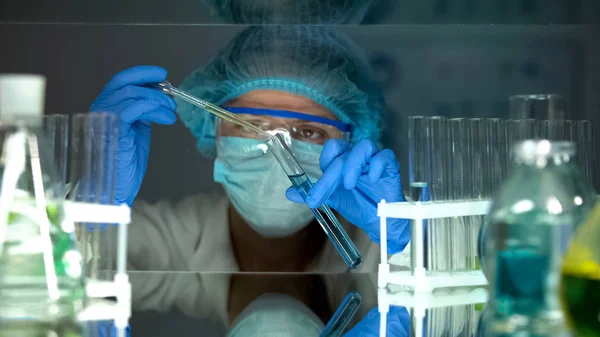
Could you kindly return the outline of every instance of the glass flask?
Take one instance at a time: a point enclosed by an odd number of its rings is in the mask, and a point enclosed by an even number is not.
[[[84,283],[80,253],[76,250],[75,225],[66,221],[63,213],[64,185],[56,169],[52,150],[44,136],[42,121],[43,99],[41,104],[34,106],[30,102],[36,100],[36,88],[40,89],[37,95],[43,96],[43,87],[34,85],[39,79],[14,75],[8,78],[0,75],[0,289],[0,331],[19,322],[52,322],[73,316],[82,307],[84,295]]]
[[[600,247],[597,242],[600,235],[600,202],[592,213],[574,234],[572,238],[567,252],[563,260],[561,275],[561,285],[560,290],[562,301],[568,324],[577,337],[585,337],[600,336],[600,290]]]
[[[575,152],[574,144],[569,142],[551,142],[547,140],[527,140],[516,145],[513,156],[515,165],[510,176],[500,189],[480,234],[480,252],[484,270],[491,285],[490,309],[493,313],[492,329],[497,332],[512,334],[527,330],[535,335],[560,330],[563,321],[558,298],[559,273],[562,257],[566,250],[571,234],[589,213],[589,196],[580,194],[583,179],[576,166],[574,158]]]

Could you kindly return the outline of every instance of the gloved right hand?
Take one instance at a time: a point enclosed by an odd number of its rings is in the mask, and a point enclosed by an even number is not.
[[[115,204],[126,203],[131,206],[140,188],[147,166],[150,147],[151,123],[170,125],[176,121],[175,111],[177,107],[175,101],[164,93],[142,86],[151,83],[155,83],[165,80],[167,73],[165,69],[155,66],[137,66],[125,70],[115,75],[106,85],[103,90],[90,107],[90,112],[111,112],[120,116],[119,139],[117,148],[116,163]]]
[[[393,337],[406,337],[410,336],[410,316],[406,307],[390,306],[389,311],[387,315],[386,336]],[[365,318],[344,335],[344,337],[380,337],[380,315],[377,306],[369,311]]]
[[[100,321],[96,322],[92,321],[93,322],[88,322],[88,334],[92,336],[103,337],[113,337],[117,336],[117,329],[113,321]],[[125,337],[131,337],[131,328],[129,324],[125,330]]]

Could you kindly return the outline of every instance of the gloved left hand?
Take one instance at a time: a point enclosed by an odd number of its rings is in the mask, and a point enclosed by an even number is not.
[[[323,172],[322,176],[315,184],[307,196],[306,202],[309,207],[316,208],[326,202],[329,206],[338,211],[346,220],[363,229],[373,242],[380,243],[380,222],[377,213],[377,205],[383,198],[388,202],[397,202],[406,201],[401,188],[399,165],[393,152],[389,149],[379,150],[375,144],[368,140],[363,140],[354,145],[342,140],[332,139],[326,142],[320,158],[320,167]],[[394,254],[402,251],[410,240],[410,222],[405,219],[388,219],[388,253]],[[297,191],[292,185],[286,192],[288,199],[295,202],[305,202]]]
[[[408,337],[410,334],[410,317],[406,307],[390,306],[389,312],[387,313],[386,336],[393,337]],[[377,308],[372,308],[362,321],[361,321],[343,336],[345,337],[380,337],[380,314]]]

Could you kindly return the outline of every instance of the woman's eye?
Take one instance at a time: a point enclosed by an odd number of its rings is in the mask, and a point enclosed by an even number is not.
[[[323,136],[322,132],[321,132],[318,130],[306,128],[304,128],[299,130],[299,133],[301,137],[313,140],[316,139],[317,139]]]

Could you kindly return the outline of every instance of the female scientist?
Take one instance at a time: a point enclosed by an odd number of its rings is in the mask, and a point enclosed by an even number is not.
[[[165,94],[143,86],[165,80],[167,71],[155,66],[136,66],[114,76],[90,107],[91,112],[113,112],[121,116],[117,161],[116,202],[132,205],[141,185],[148,161],[151,123],[171,125],[176,121],[175,111],[197,139],[197,149],[203,155],[214,159],[214,180],[224,186],[226,196],[202,194],[189,197],[176,204],[163,201],[153,205],[138,201],[133,208],[130,230],[129,259],[132,268],[149,270],[244,271],[342,271],[348,270],[308,208],[272,155],[252,132],[218,119],[201,109],[183,102],[176,102]],[[299,162],[316,184],[307,197],[308,206],[317,207],[326,202],[345,219],[344,227],[363,255],[362,271],[374,271],[378,262],[379,224],[376,210],[378,202],[383,199],[389,202],[405,201],[400,182],[399,165],[392,150],[379,148],[384,101],[375,83],[370,80],[366,62],[357,47],[347,38],[327,27],[285,26],[248,27],[237,36],[206,66],[196,70],[186,77],[179,88],[240,115],[266,130],[283,130],[291,139],[291,148]],[[409,223],[405,219],[388,222],[388,246],[391,254],[402,251],[409,241]]]

